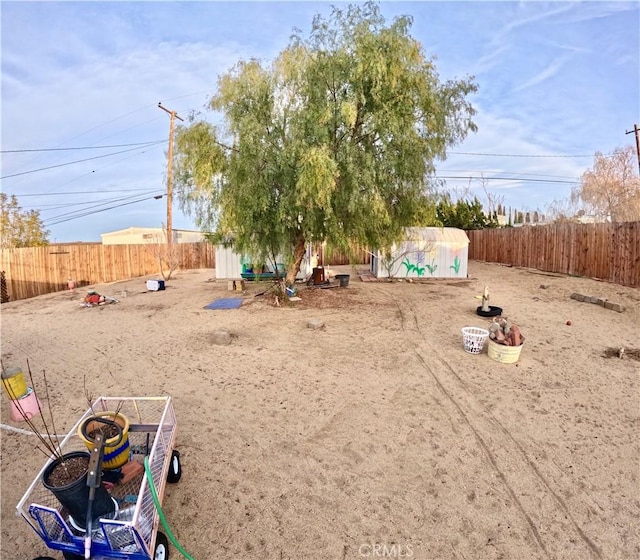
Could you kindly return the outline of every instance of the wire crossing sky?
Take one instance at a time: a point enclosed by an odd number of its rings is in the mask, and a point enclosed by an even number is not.
[[[204,109],[219,77],[241,59],[273,60],[286,46],[295,27],[307,34],[315,14],[329,15],[333,2],[97,2],[2,2],[1,9],[2,126],[1,169],[2,192],[16,195],[23,209],[39,209],[54,241],[99,241],[101,233],[132,227],[160,227],[166,216],[166,182],[169,118],[157,107],[159,102],[185,119],[193,114],[216,119]],[[379,5],[389,24],[396,15],[413,15],[412,35],[422,43],[426,56],[433,56],[441,81],[473,75],[480,89],[471,99],[477,110],[478,131],[450,150],[446,161],[436,163],[436,176],[454,193],[468,188],[482,200],[485,188],[504,200],[504,205],[525,210],[544,209],[552,200],[566,199],[584,171],[592,166],[595,152],[609,154],[616,148],[634,143],[633,135],[624,134],[640,121],[640,5],[636,2],[383,2]],[[174,201],[173,222],[174,228],[196,229]]]

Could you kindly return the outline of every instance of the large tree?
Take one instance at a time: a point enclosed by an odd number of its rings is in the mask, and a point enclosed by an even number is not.
[[[3,248],[15,248],[47,245],[49,231],[45,229],[40,217],[39,211],[35,210],[26,211],[21,208],[15,195],[8,196],[6,193],[0,193],[0,246]]]
[[[585,172],[581,179],[581,185],[572,191],[572,202],[582,202],[586,214],[591,215],[598,219],[616,222],[635,221],[640,220],[640,180],[636,171],[637,163],[635,150],[632,146],[617,148],[610,156],[605,156],[599,152],[595,154],[594,168]]]
[[[297,33],[269,67],[255,60],[240,62],[220,78],[209,107],[225,118],[221,128],[200,120],[179,129],[176,141],[176,185],[183,208],[193,213],[199,226],[216,232],[219,237],[232,237],[237,251],[259,257],[287,256],[287,281],[293,281],[303,258],[306,241],[325,241],[344,250],[352,243],[379,249],[390,245],[402,235],[402,228],[423,220],[431,204],[429,182],[436,160],[446,158],[446,149],[462,140],[475,126],[471,119],[475,112],[466,97],[477,89],[471,78],[441,82],[432,60],[426,56],[421,45],[409,33],[413,19],[403,15],[387,25],[376,4],[368,3],[341,10],[334,7],[329,17],[316,16],[307,39]]]

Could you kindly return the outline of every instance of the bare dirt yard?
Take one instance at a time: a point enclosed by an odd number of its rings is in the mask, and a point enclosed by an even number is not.
[[[180,543],[197,560],[220,558],[359,560],[386,557],[422,559],[639,559],[640,365],[629,352],[623,359],[605,356],[607,349],[640,347],[640,291],[608,283],[470,261],[468,279],[413,282],[363,282],[349,266],[329,270],[352,274],[347,289],[300,289],[301,302],[275,307],[273,295],[255,296],[265,285],[249,285],[240,309],[204,310],[216,298],[237,296],[209,270],[181,271],[164,291],[147,292],[144,278],[95,287],[99,293],[119,298],[119,303],[95,308],[80,307],[85,291],[62,292],[2,305],[2,359],[5,366],[31,364],[37,393],[54,414],[58,433],[66,433],[88,407],[85,390],[94,396],[171,396],[176,409],[183,480],[166,488],[163,504],[167,520]],[[44,553],[56,557],[22,519],[15,516],[15,506],[45,461],[32,436],[8,430],[25,424],[11,420],[7,396],[2,394],[1,443],[1,559],[28,560]],[[463,350],[461,327],[489,325],[475,311],[485,284],[490,287],[491,302],[519,325],[526,339],[518,364],[504,364]],[[626,307],[622,313],[569,298],[573,292],[605,298]],[[229,345],[214,344],[213,333],[221,329],[233,334]],[[324,322],[323,329],[308,328],[311,318]],[[48,379],[48,398],[44,398],[43,369]]]

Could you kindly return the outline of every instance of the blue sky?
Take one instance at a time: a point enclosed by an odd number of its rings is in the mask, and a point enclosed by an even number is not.
[[[157,107],[159,101],[183,117],[202,109],[219,76],[241,59],[254,57],[269,62],[285,47],[294,27],[308,32],[314,14],[329,14],[333,2],[5,2],[0,3],[2,60],[1,108],[2,126],[2,192],[16,194],[23,209],[38,208],[53,241],[99,241],[101,233],[134,226],[155,227],[166,221],[166,200],[152,198],[165,192],[169,116]],[[488,191],[508,206],[525,210],[545,209],[552,200],[566,199],[582,173],[593,165],[593,154],[634,143],[633,134],[624,134],[640,121],[640,6],[639,2],[380,2],[382,13],[389,19],[406,14],[414,17],[412,33],[423,45],[427,55],[434,56],[441,80],[474,76],[480,90],[472,97],[479,131],[451,150],[447,160],[437,165],[437,173],[455,194],[468,188],[486,202],[481,176]],[[181,213],[175,202],[173,228],[195,229],[192,220]],[[48,148],[90,148],[98,146],[118,146],[113,148],[12,152]]]

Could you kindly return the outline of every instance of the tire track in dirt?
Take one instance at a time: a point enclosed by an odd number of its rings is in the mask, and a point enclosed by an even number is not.
[[[577,551],[581,558],[588,556],[599,559],[603,557],[601,551],[579,526],[566,503],[552,488],[548,481],[508,429],[484,406],[474,396],[469,386],[448,362],[438,354],[436,349],[429,344],[427,337],[420,327],[417,315],[408,302],[391,295],[397,307],[402,330],[408,334],[414,334],[417,343],[414,347],[414,353],[423,368],[427,371],[454,409],[454,415],[462,419],[472,432],[490,464],[528,525],[531,535],[542,552],[549,558],[562,557],[579,542],[583,543],[584,551]],[[553,550],[545,543],[546,537],[553,540]],[[529,476],[522,476],[523,471],[529,471]],[[424,356],[429,355],[430,364]],[[544,519],[539,515],[544,512]]]

